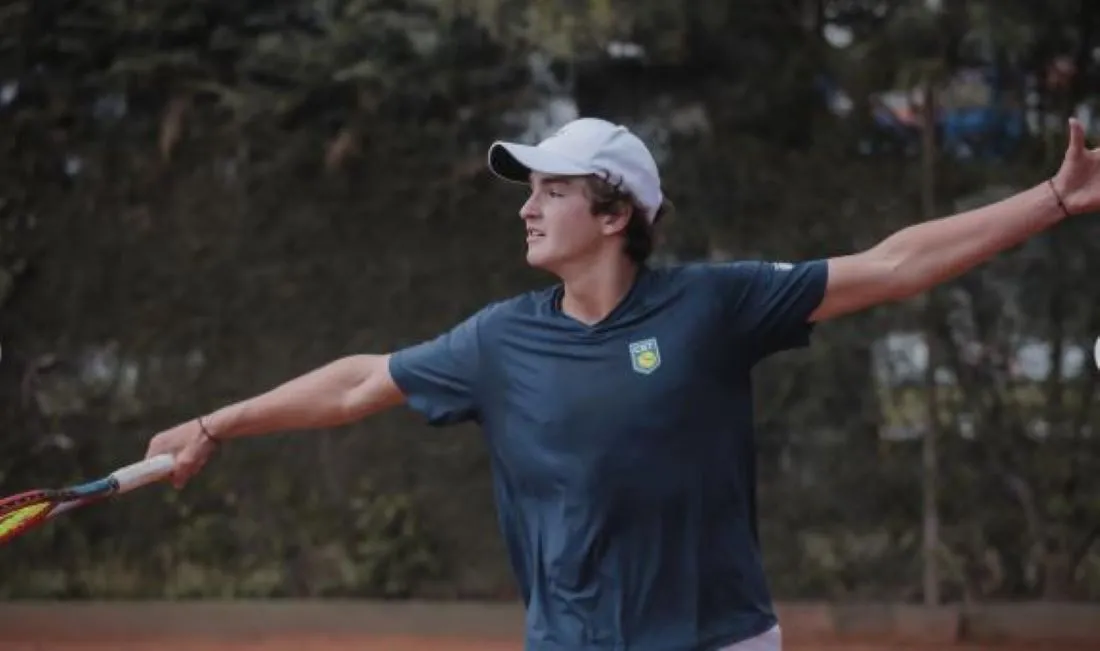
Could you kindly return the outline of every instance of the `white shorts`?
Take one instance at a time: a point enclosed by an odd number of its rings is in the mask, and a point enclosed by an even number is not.
[[[782,651],[782,640],[780,627],[778,625],[764,633],[755,637],[739,642],[727,647],[723,647],[720,651]]]

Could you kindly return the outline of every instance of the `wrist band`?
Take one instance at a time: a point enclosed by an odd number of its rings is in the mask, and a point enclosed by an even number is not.
[[[1053,183],[1053,179],[1048,179],[1048,184],[1065,217],[1070,217],[1071,215],[1066,206],[1062,198]]]
[[[203,436],[216,445],[221,441],[211,434],[205,425],[201,416],[196,419],[201,433]]]

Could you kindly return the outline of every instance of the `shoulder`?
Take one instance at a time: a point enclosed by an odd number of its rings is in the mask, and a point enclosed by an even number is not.
[[[687,262],[673,267],[681,273],[696,278],[712,278],[725,276],[751,274],[770,269],[781,270],[792,268],[796,263],[759,259],[727,259],[723,260],[710,260]]]
[[[483,310],[494,318],[502,320],[514,317],[520,317],[531,316],[536,317],[542,314],[552,305],[559,288],[558,286],[552,286],[529,291],[496,301],[486,306]]]
[[[768,283],[774,278],[822,273],[826,267],[826,260],[812,260],[800,262],[777,261],[760,259],[742,259],[740,260],[706,261],[688,263],[678,266],[679,274],[693,282],[728,287],[746,286],[756,283]]]
[[[756,261],[690,261],[661,267],[655,270],[658,286],[683,288],[688,290],[701,289],[713,289],[719,286],[749,279],[754,275],[761,263]]]
[[[667,265],[656,268],[657,273],[667,279],[674,281],[703,282],[739,274],[750,274],[765,265],[776,264],[782,265],[787,263],[771,263],[759,260],[698,260]]]
[[[489,332],[498,331],[503,328],[544,318],[550,313],[557,291],[557,287],[549,287],[541,289],[534,290],[492,302],[486,305],[470,318],[476,321],[479,329]]]

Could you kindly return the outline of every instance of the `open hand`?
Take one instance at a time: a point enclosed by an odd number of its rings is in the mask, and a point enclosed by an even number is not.
[[[1063,162],[1052,183],[1070,215],[1100,211],[1100,150],[1087,148],[1083,127],[1075,117],[1069,120],[1069,141]]]

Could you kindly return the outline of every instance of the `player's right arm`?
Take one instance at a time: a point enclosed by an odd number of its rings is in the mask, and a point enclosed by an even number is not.
[[[294,379],[258,396],[223,408],[203,418],[203,423],[215,438],[226,439],[285,430],[324,428],[348,424],[402,403],[405,399],[389,372],[389,355],[355,355],[340,359]]]
[[[168,453],[176,456],[176,469],[173,480],[178,487],[203,466],[218,441],[282,431],[331,427],[347,424],[403,403],[405,396],[394,381],[389,369],[390,355],[355,355],[342,358],[284,383],[262,394],[224,407],[199,419],[190,420],[151,438],[146,456]]]
[[[490,305],[441,335],[386,355],[359,355],[342,358],[257,396],[225,407],[154,436],[148,447],[147,456],[169,453],[177,460],[173,482],[178,488],[200,469],[219,441],[280,431],[324,428],[344,425],[400,404],[406,404],[430,423],[439,426],[454,424],[477,418],[480,412],[480,384],[483,332],[495,311]]]

